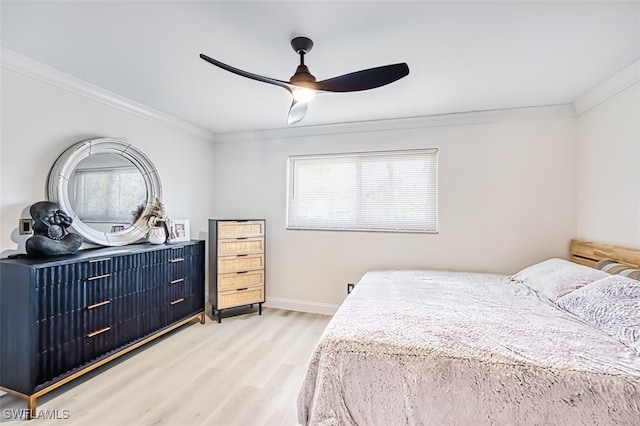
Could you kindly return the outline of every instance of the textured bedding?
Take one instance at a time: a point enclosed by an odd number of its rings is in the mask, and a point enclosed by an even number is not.
[[[366,274],[329,323],[312,356],[298,398],[299,424],[311,425],[640,425],[640,356],[635,351],[557,306],[522,283],[499,275],[437,271],[374,271]]]

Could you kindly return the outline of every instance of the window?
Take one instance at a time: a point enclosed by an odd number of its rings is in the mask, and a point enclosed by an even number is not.
[[[113,168],[89,169],[76,169],[75,187],[74,192],[75,200],[74,211],[81,220],[91,222],[130,223],[132,219],[132,211],[142,202],[146,199],[146,185],[141,173],[134,167],[115,167]]]
[[[437,232],[437,149],[375,152],[313,156],[289,156],[288,181],[287,229],[348,230],[414,232]]]

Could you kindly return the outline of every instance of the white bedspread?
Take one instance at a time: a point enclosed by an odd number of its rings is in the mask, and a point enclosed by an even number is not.
[[[366,274],[340,308],[326,329],[313,354],[298,397],[299,424],[321,425],[640,425],[640,357],[636,352],[538,296],[522,284],[508,282],[507,277],[487,274],[432,271],[374,271]]]

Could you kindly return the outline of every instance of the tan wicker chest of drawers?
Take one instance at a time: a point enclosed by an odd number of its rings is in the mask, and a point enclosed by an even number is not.
[[[248,305],[258,304],[258,314],[262,314],[262,305],[265,299],[265,220],[260,219],[250,220],[225,220],[209,219],[210,254],[209,265],[209,297],[213,310],[213,315],[217,314],[217,321],[221,323],[221,312],[226,309]]]

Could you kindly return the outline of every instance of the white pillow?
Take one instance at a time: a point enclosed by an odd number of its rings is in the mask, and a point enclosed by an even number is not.
[[[530,266],[513,275],[510,279],[523,283],[541,295],[545,296],[552,301],[597,280],[611,276],[606,272],[558,258],[553,258]]]
[[[640,281],[619,275],[612,275],[606,278],[596,281],[562,297],[557,300],[557,305],[596,327],[640,353]]]

